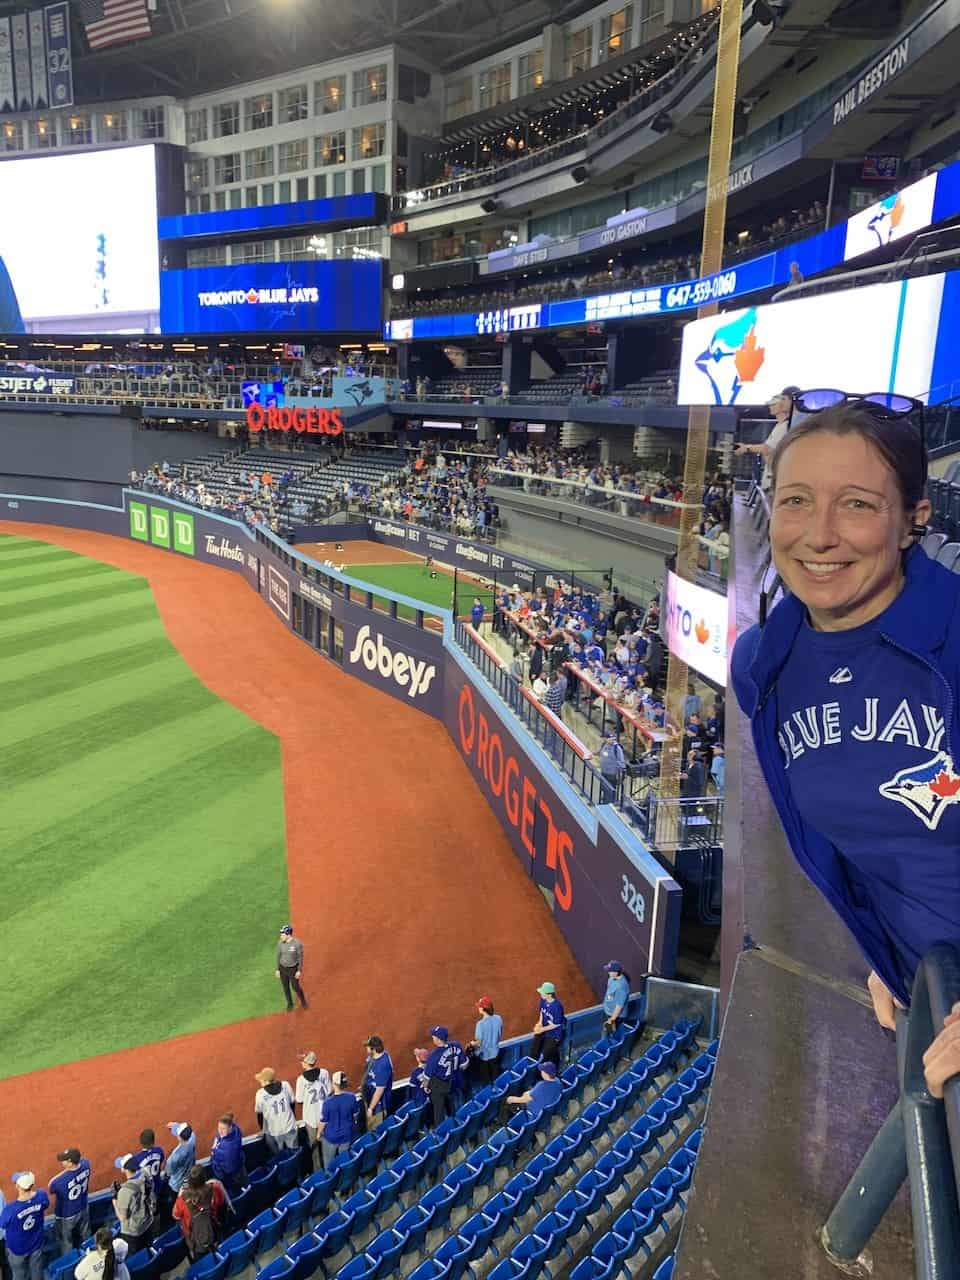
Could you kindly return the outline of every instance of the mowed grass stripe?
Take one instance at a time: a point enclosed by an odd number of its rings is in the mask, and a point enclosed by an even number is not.
[[[14,669],[18,676],[25,679],[45,671],[53,671],[79,659],[96,659],[104,663],[111,661],[113,654],[133,645],[152,640],[162,640],[169,644],[169,639],[158,631],[156,619],[142,613],[136,620],[117,627],[111,627],[107,634],[95,633],[79,638],[68,632],[62,634],[60,643],[48,645],[35,651],[18,654],[15,662],[0,664],[0,673],[7,678]]]
[[[55,961],[37,967],[27,984],[8,966],[0,974],[0,1077],[256,1015],[278,1006],[272,954],[276,920],[289,915],[280,748],[275,737],[213,694],[194,676],[170,643],[147,583],[133,575],[77,557],[52,564],[14,564],[31,540],[3,540],[0,546],[0,726],[4,742],[4,801],[0,809],[0,880],[19,889],[0,897],[0,931],[9,954],[27,955],[37,936],[56,940]]]
[[[61,562],[82,559],[73,552],[53,545],[45,545],[41,547],[32,547],[22,550],[8,551],[0,557],[0,572],[5,571],[8,566],[21,566],[27,564],[33,564],[37,566],[52,565]]]
[[[0,920],[5,920],[43,899],[55,887],[64,871],[64,851],[68,850],[68,865],[87,867],[110,859],[130,836],[130,813],[138,815],[136,832],[152,831],[183,804],[184,772],[190,772],[190,804],[200,808],[217,803],[222,796],[245,787],[251,777],[267,771],[271,760],[265,757],[264,731],[256,725],[237,723],[231,735],[222,735],[215,746],[158,765],[153,773],[118,786],[109,796],[50,822],[48,813],[38,813],[30,828],[22,828],[0,848],[0,864],[4,877],[18,877],[19,891],[0,903]]]
[[[157,690],[124,700],[120,705],[103,708],[61,724],[49,730],[20,739],[15,750],[5,752],[4,779],[8,786],[43,772],[50,774],[82,753],[88,756],[100,750],[143,735],[161,725],[173,723],[218,702],[217,696],[190,675],[184,676],[181,663],[180,678]]]
[[[101,604],[106,599],[115,599],[121,596],[130,596],[139,592],[150,593],[149,583],[144,579],[131,577],[105,582],[98,579],[84,581],[83,585],[71,590],[51,593],[48,588],[31,585],[20,590],[0,593],[0,623],[8,619],[34,618],[46,612],[59,612],[92,602]]]
[[[0,681],[0,714],[12,711],[44,699],[50,699],[82,686],[85,690],[134,672],[144,671],[154,663],[171,660],[169,641],[164,637],[153,637],[143,641],[109,649],[9,679]],[[71,652],[66,646],[61,655],[65,657]],[[36,707],[31,707],[31,717],[36,714]]]
[[[201,857],[183,825],[173,822],[169,832],[160,832],[111,861],[107,883],[99,867],[89,876],[80,868],[67,880],[51,906],[4,927],[13,955],[26,955],[37,937],[65,936],[70,973],[54,963],[46,967],[47,983],[25,982],[7,969],[0,981],[0,1076],[102,1052],[103,1035],[99,1023],[105,1020],[111,1028],[111,1047],[117,1049],[140,1043],[145,1029],[151,1041],[210,1025],[208,990],[223,992],[221,1020],[232,1020],[241,1010],[231,993],[235,975],[223,961],[230,938],[241,932],[246,941],[246,952],[232,948],[240,969],[260,1010],[277,1009],[277,985],[273,975],[274,922],[287,886],[271,885],[270,896],[256,890],[265,866],[272,866],[282,850],[282,836],[271,834],[246,840],[243,852],[225,861]],[[59,1009],[55,1036],[42,1039],[34,1031],[39,998]],[[120,885],[137,881],[138,895],[105,892],[109,883]],[[143,963],[147,950],[167,952],[168,964],[161,966]],[[222,812],[201,816],[211,822],[222,822]],[[264,906],[271,926],[264,929]],[[193,990],[199,997],[191,1010]]]
[[[18,786],[6,790],[0,810],[0,849],[14,841],[18,832],[33,830],[39,820],[47,821],[54,812],[65,819],[102,800],[107,800],[125,787],[151,777],[168,763],[180,760],[183,764],[184,787],[188,789],[191,758],[214,745],[228,740],[239,714],[226,703],[220,703],[176,721],[155,727],[144,725],[141,738],[114,744],[105,744],[96,754],[86,754],[63,764],[59,770],[34,779],[23,779]],[[55,808],[50,807],[50,794],[57,796]],[[268,756],[264,762],[263,769],[271,768]],[[269,743],[274,739],[264,730]],[[241,715],[240,722],[250,723]]]
[[[93,577],[105,577],[119,572],[110,565],[80,559],[80,563],[72,563],[39,570],[34,565],[10,564],[5,561],[0,561],[0,592],[13,583],[22,582],[26,585],[45,585],[54,586],[60,583]]]
[[[5,661],[20,655],[60,643],[64,637],[64,623],[32,629],[27,625],[25,629],[10,633],[8,624],[0,634],[0,661]],[[83,617],[71,619],[70,636],[77,637],[108,634],[111,629],[127,622],[142,621],[144,614],[144,603],[128,604],[123,601],[124,607],[113,610],[97,609],[95,616],[89,618]],[[96,603],[92,602],[91,607],[96,609]]]
[[[36,741],[56,735],[65,740],[67,753],[74,740],[95,750],[104,742],[110,740],[109,733],[92,735],[87,731],[91,717],[125,716],[135,698],[140,706],[147,698],[158,699],[169,693],[173,697],[184,680],[184,666],[179,656],[169,651],[151,663],[115,673],[105,673],[95,688],[81,685],[47,696],[36,680],[32,682],[39,695],[28,705],[9,710],[0,704],[0,738],[11,756],[32,755]],[[50,766],[56,768],[56,757],[49,753]]]

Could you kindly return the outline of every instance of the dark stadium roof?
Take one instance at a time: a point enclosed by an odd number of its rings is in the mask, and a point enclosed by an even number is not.
[[[547,22],[564,22],[590,8],[594,0],[474,0],[249,0],[157,0],[157,11],[151,14],[152,38],[95,52],[89,51],[75,5],[71,5],[77,103],[159,95],[188,96],[254,80],[391,43],[410,48],[439,69],[449,69],[539,32]],[[0,0],[0,14],[23,10],[23,0]]]

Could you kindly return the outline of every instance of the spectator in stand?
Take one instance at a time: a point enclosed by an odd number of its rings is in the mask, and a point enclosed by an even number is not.
[[[626,757],[614,731],[609,730],[604,733],[601,747],[596,757],[599,761],[601,775],[613,790],[612,798],[614,803],[619,802],[623,779],[626,769]]]
[[[706,771],[702,753],[693,747],[687,752],[686,763],[686,768],[681,774],[681,797],[689,799],[699,799],[707,794]]]
[[[230,1194],[237,1194],[246,1183],[246,1169],[242,1141],[242,1134],[232,1112],[226,1112],[218,1121],[211,1153],[211,1168],[215,1176],[222,1182]]]
[[[319,1067],[316,1053],[309,1051],[302,1059],[302,1072],[298,1075],[295,1087],[295,1102],[303,1108],[301,1114],[306,1132],[308,1148],[314,1172],[322,1168],[322,1157],[318,1137],[323,1101],[333,1093],[329,1071]]]
[[[359,1103],[355,1095],[348,1091],[348,1077],[344,1071],[335,1071],[332,1076],[333,1094],[324,1100],[318,1132],[321,1142],[324,1165],[328,1170],[337,1153],[348,1148],[357,1135],[357,1118],[359,1110]]]
[[[539,1116],[544,1110],[551,1109],[558,1103],[562,1094],[562,1085],[558,1078],[558,1064],[552,1060],[544,1060],[539,1063],[540,1080],[530,1089],[519,1095],[510,1095],[505,1100],[506,1104],[518,1107],[524,1107],[530,1116]]]
[[[49,1192],[54,1204],[54,1215],[62,1255],[77,1247],[90,1235],[90,1222],[88,1206],[88,1197],[91,1169],[90,1161],[84,1158],[76,1147],[71,1147],[59,1153],[57,1158],[63,1170],[49,1182]]]
[[[770,399],[767,406],[776,423],[763,442],[754,444],[739,443],[733,451],[738,455],[754,454],[760,457],[763,461],[760,484],[765,493],[770,490],[772,483],[772,473],[770,462],[774,451],[789,429],[793,415],[795,399],[800,390],[794,386],[788,386],[780,393]]]
[[[229,1209],[229,1200],[224,1187],[217,1179],[208,1180],[206,1172],[201,1166],[193,1166],[173,1207],[173,1217],[180,1224],[191,1263],[213,1252],[222,1236],[222,1227]]]
[[[414,1048],[414,1057],[416,1064],[409,1077],[409,1092],[408,1101],[418,1105],[429,1102],[429,1096],[425,1082],[425,1065],[429,1056],[429,1051],[423,1048]]]
[[[392,1098],[393,1066],[391,1059],[380,1036],[372,1035],[365,1042],[367,1061],[362,1090],[366,1111],[367,1130],[371,1131],[378,1127],[389,1115]]]
[[[475,597],[471,610],[471,624],[478,633],[481,631],[484,618],[484,605],[479,597]]]
[[[7,1258],[14,1280],[43,1280],[44,1211],[49,1207],[50,1201],[46,1191],[36,1187],[33,1172],[25,1171],[14,1175],[13,1181],[17,1189],[17,1198],[0,1212],[0,1231],[4,1235]]]
[[[630,980],[619,961],[610,961],[604,967],[607,977],[607,985],[603,1002],[604,1022],[604,1034],[609,1035],[614,1031],[619,1020],[626,1010],[630,993]]]
[[[450,1038],[448,1028],[438,1024],[430,1030],[433,1046],[424,1068],[425,1081],[432,1103],[434,1126],[438,1125],[445,1116],[454,1112],[453,1095],[459,1081],[461,1072],[468,1067],[468,1058],[459,1042]]]
[[[554,1062],[559,1067],[563,1038],[565,1033],[566,1021],[564,1008],[556,993],[556,986],[551,982],[543,982],[537,990],[539,997],[538,1018],[533,1030],[534,1037],[531,1052],[533,1056]]]
[[[695,686],[692,682],[688,682],[687,693],[684,704],[684,718],[686,722],[691,716],[695,715],[699,716],[702,708],[702,700],[696,692]]]
[[[298,1144],[297,1124],[294,1111],[294,1093],[288,1081],[278,1081],[272,1067],[265,1067],[253,1076],[261,1086],[256,1095],[254,1105],[257,1121],[261,1128],[268,1149],[272,1155],[276,1155],[282,1150],[294,1150]]]
[[[475,1028],[475,1036],[466,1048],[473,1051],[473,1059],[477,1066],[477,1072],[481,1085],[492,1084],[499,1071],[500,1051],[500,1040],[504,1023],[501,1015],[497,1014],[492,1000],[484,995],[477,1002],[478,1019]]]
[[[153,1180],[146,1167],[138,1164],[132,1153],[117,1159],[115,1164],[122,1174],[125,1181],[114,1183],[113,1207],[120,1224],[120,1234],[127,1243],[131,1252],[135,1253],[148,1244],[153,1232],[157,1205]]]
[[[97,1231],[94,1238],[94,1248],[88,1251],[75,1267],[73,1273],[75,1280],[130,1280],[130,1274],[125,1263],[130,1250],[127,1242],[121,1237],[115,1237],[109,1226],[102,1226]]]
[[[191,1126],[185,1122],[171,1122],[167,1127],[177,1140],[177,1145],[167,1158],[166,1165],[166,1177],[169,1188],[174,1198],[178,1195],[189,1172],[196,1162],[196,1138]]]
[[[713,749],[713,754],[710,769],[710,776],[718,795],[723,797],[725,789],[725,756],[723,744],[719,742]]]
[[[161,1203],[164,1187],[162,1171],[165,1159],[165,1153],[162,1147],[157,1144],[154,1131],[148,1127],[140,1132],[139,1140],[142,1148],[133,1155],[133,1159],[138,1168],[143,1168],[153,1181],[154,1190],[158,1203]]]

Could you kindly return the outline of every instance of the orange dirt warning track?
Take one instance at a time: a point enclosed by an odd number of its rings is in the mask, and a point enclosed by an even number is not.
[[[505,1018],[505,1037],[527,1031],[534,1023],[537,984],[554,980],[569,1010],[596,999],[442,725],[347,676],[285,629],[239,575],[106,535],[0,520],[0,532],[41,539],[148,578],[168,633],[197,675],[214,691],[279,736],[282,744],[291,917],[305,945],[305,986],[312,1008],[286,1015],[278,985],[276,1014],[4,1080],[0,1180],[29,1167],[44,1181],[58,1171],[54,1153],[75,1144],[92,1160],[97,1189],[110,1183],[113,1157],[131,1148],[146,1125],[167,1145],[166,1121],[189,1120],[198,1131],[200,1155],[208,1153],[217,1115],[232,1109],[245,1133],[253,1131],[254,1072],[269,1064],[292,1083],[299,1070],[298,1053],[313,1047],[329,1070],[344,1068],[357,1084],[367,1035],[380,1033],[392,1053],[397,1076],[409,1074],[413,1046],[425,1043],[429,1026],[442,1021],[461,1039],[472,1035],[475,1000],[489,994]],[[190,969],[190,932],[198,928],[229,929],[229,919],[190,922],[175,949],[184,988],[205,980]],[[112,973],[103,973],[104,1017],[109,1019]],[[263,920],[265,935],[273,941],[282,921]],[[49,963],[58,963],[56,950],[69,944],[50,940]]]

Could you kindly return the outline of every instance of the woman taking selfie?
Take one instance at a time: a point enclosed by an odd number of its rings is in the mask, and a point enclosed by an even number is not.
[[[960,944],[960,774],[953,764],[960,746],[960,578],[930,560],[916,544],[931,513],[925,494],[926,456],[919,433],[906,416],[917,406],[901,397],[883,395],[819,410],[831,393],[796,395],[797,407],[811,414],[785,436],[772,455],[771,548],[786,594],[762,627],[754,626],[737,641],[732,660],[732,679],[742,708],[751,720],[756,752],[794,857],[853,934],[871,967],[868,985],[878,1022],[894,1029],[896,1006],[907,1007],[918,961],[937,942]],[[948,1022],[926,1057],[928,1087],[939,1097],[944,1081],[960,1069],[960,1022]]]

